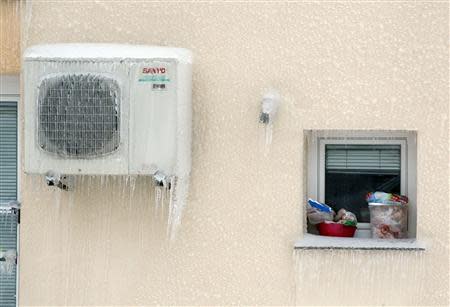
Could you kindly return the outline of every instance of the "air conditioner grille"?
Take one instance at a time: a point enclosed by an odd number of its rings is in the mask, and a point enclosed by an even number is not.
[[[71,74],[54,76],[44,79],[39,87],[38,106],[38,139],[39,145],[42,149],[64,157],[81,158],[90,158],[114,152],[119,147],[120,137],[119,129],[120,117],[120,90],[116,81],[105,76],[89,74]]]

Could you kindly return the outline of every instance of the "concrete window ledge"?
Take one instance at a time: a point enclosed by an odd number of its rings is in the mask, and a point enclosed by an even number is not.
[[[398,239],[394,240],[363,238],[349,238],[331,237],[308,234],[304,234],[304,237],[296,242],[294,246],[296,250],[328,249],[365,250],[400,250],[423,251],[425,250],[425,245],[423,242],[419,242],[415,239]]]

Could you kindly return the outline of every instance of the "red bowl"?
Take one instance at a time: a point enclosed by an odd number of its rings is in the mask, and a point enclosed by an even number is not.
[[[343,237],[353,237],[357,228],[358,227],[352,226],[347,226],[342,224],[336,223],[319,223],[317,226],[320,235],[326,236]]]

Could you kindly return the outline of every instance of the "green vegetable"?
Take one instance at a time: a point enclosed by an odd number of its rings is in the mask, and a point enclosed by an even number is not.
[[[345,221],[344,221],[343,225],[348,226],[356,226],[357,223],[355,221],[347,220]]]

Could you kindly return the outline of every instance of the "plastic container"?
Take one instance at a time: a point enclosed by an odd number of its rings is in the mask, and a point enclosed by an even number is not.
[[[370,219],[372,238],[387,239],[396,239],[407,238],[407,205],[399,203],[381,204],[383,203],[369,203]]]
[[[342,224],[336,223],[318,223],[317,226],[320,235],[324,236],[345,237],[353,237],[357,228],[356,226],[347,226]]]

